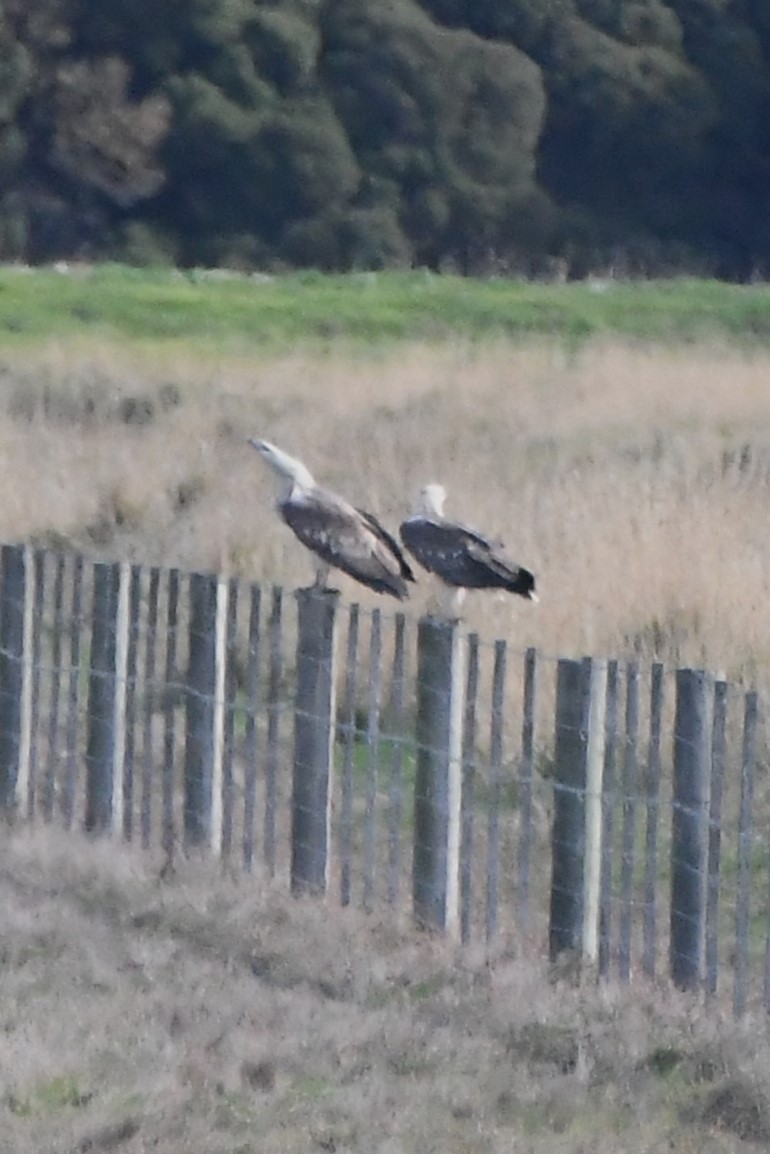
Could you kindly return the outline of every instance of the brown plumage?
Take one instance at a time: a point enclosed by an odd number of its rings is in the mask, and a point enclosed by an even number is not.
[[[330,566],[339,569],[355,580],[379,593],[388,594],[402,600],[409,596],[408,583],[416,579],[398,543],[373,514],[355,507],[338,495],[319,486],[305,466],[269,442],[252,439],[250,443],[284,483],[277,505],[282,518],[301,542],[321,559],[322,564],[317,571],[315,585],[324,588]]]
[[[442,512],[446,493],[443,486],[434,483],[422,489],[415,513],[400,525],[401,540],[410,553],[424,568],[433,573],[447,586],[456,590],[498,588],[537,602],[534,574],[507,557],[500,542],[492,541],[475,530],[446,518]]]

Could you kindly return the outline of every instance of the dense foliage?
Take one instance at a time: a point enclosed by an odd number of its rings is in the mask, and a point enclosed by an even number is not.
[[[593,268],[656,272],[679,268],[738,278],[765,271],[770,257],[770,4],[762,0],[319,0],[0,0],[0,259],[46,260],[78,256],[252,267],[312,266],[327,269],[422,265],[471,271],[580,272]]]

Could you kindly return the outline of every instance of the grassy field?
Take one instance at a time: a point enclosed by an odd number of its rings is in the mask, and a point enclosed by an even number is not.
[[[171,1154],[290,1154],[317,1150],[351,1154],[505,1154],[652,1153],[674,1149],[683,1154],[720,1154],[765,1149],[770,1141],[770,1103],[766,1089],[770,1052],[764,1024],[749,1018],[741,1027],[667,991],[636,985],[633,996],[564,974],[545,981],[542,971],[510,956],[478,957],[379,918],[287,899],[259,878],[231,882],[189,862],[178,876],[163,876],[147,855],[139,860],[113,846],[90,845],[49,831],[6,835],[0,847],[0,1004],[2,1008],[0,1117],[4,1147],[15,1154],[74,1154],[87,1151]]]
[[[77,268],[64,272],[0,269],[0,538],[80,548],[91,555],[223,571],[291,587],[309,580],[311,561],[273,512],[274,483],[245,440],[260,434],[303,458],[317,476],[397,525],[425,481],[441,480],[449,490],[448,511],[506,539],[511,554],[537,573],[540,605],[477,593],[465,605],[467,627],[546,654],[636,656],[723,670],[738,683],[770,684],[768,495],[770,488],[770,291],[698,283],[565,285],[481,284],[424,276],[256,279]],[[720,1012],[635,979],[633,994],[554,974],[518,957],[460,951],[388,919],[288,900],[260,877],[236,883],[188,861],[175,877],[112,846],[89,846],[46,832],[6,834],[0,847],[1,1124],[13,1154],[110,1150],[238,1154],[304,1151],[554,1154],[676,1151],[709,1154],[767,1148],[770,1137],[767,1030],[753,1019],[735,1027]],[[396,608],[339,577],[344,599]],[[434,588],[423,578],[407,609],[415,616],[430,603]]]
[[[288,345],[346,340],[355,343],[537,337],[555,338],[572,343],[609,335],[669,341],[722,337],[744,342],[770,342],[770,289],[766,286],[732,286],[708,281],[633,282],[595,281],[561,285],[533,284],[502,279],[481,281],[424,273],[330,276],[308,273],[272,278],[199,271],[183,272],[135,270],[114,266],[73,266],[54,270],[10,266],[0,269],[0,347],[25,346],[43,339],[125,340],[146,346],[156,342],[223,353],[252,352],[256,349],[283,353]]]
[[[770,463],[770,351],[764,342],[770,311],[769,290],[692,282],[656,284],[531,285],[407,276],[328,278],[296,276],[270,281],[110,269],[0,272],[0,476],[3,487],[0,539],[70,544],[94,555],[216,569],[291,586],[308,580],[311,560],[273,513],[274,483],[245,441],[254,433],[273,440],[305,460],[320,481],[351,495],[396,527],[426,480],[441,480],[449,490],[448,511],[504,539],[512,555],[536,572],[541,606],[479,594],[468,599],[466,621],[488,639],[498,636],[554,654],[636,655],[677,664],[704,664],[747,682],[764,679],[770,666],[770,619],[767,614],[770,538],[765,530]],[[425,607],[434,589],[424,578],[410,603],[415,614]],[[358,597],[362,590],[341,577],[344,597]]]

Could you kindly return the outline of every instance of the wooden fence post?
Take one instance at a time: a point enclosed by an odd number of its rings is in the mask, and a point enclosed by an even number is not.
[[[701,982],[705,936],[707,836],[708,832],[707,814],[711,756],[713,681],[704,671],[681,669],[676,672],[676,698],[674,746],[673,801],[671,857],[672,877],[670,921],[670,965],[672,981],[682,989],[696,989]]]
[[[0,603],[0,808],[11,810],[15,805],[20,750],[22,715],[25,578],[24,547],[5,545],[0,551],[1,598]]]
[[[67,625],[69,636],[69,667],[67,693],[66,734],[66,761],[61,804],[64,826],[68,830],[72,827],[75,811],[78,772],[81,760],[81,751],[79,737],[81,663],[81,635],[83,628],[84,558],[79,553],[74,557],[72,570],[71,615]]]
[[[215,702],[217,683],[218,597],[218,580],[216,575],[193,573],[189,582],[189,661],[186,691],[186,739],[184,769],[184,839],[186,847],[206,845],[211,835],[215,744]]]
[[[615,836],[615,812],[617,801],[616,769],[618,726],[618,660],[610,660],[607,664],[607,678],[605,712],[605,731],[602,785],[602,837],[598,961],[598,973],[601,978],[609,977],[612,945],[613,851]]]
[[[757,691],[749,691],[745,696],[739,827],[738,862],[738,886],[736,906],[736,936],[733,1011],[736,1018],[742,1016],[746,1010],[749,963],[751,876],[752,862],[754,783],[757,755],[758,701]]]
[[[620,981],[628,984],[631,974],[631,954],[634,912],[635,847],[637,828],[639,701],[639,670],[636,662],[628,661],[626,668],[626,689],[625,734],[621,789],[622,810],[618,968]]]
[[[471,633],[467,639],[467,667],[464,708],[462,755],[463,759],[462,773],[460,873],[460,898],[461,940],[466,945],[471,939],[473,906],[472,901],[474,825],[474,799],[476,766],[477,704],[479,673],[479,638],[477,633]]]
[[[120,573],[120,565],[98,563],[93,566],[93,587],[87,723],[85,825],[87,832],[103,832],[111,829],[113,810],[115,737],[116,639]]]
[[[552,840],[552,880],[550,914],[549,952],[552,961],[564,950],[585,950],[592,960],[598,955],[598,935],[600,904],[602,812],[602,777],[604,758],[604,716],[606,697],[606,667],[587,658],[581,662],[565,659],[558,662],[555,736],[554,813]]]
[[[381,610],[373,609],[371,617],[371,624],[367,694],[368,702],[366,738],[367,765],[366,770],[366,792],[363,839],[363,904],[365,909],[371,909],[375,887],[377,826],[377,804],[380,749],[380,725],[382,678],[382,635]]]
[[[537,653],[536,648],[530,647],[525,653],[521,758],[520,767],[520,827],[517,860],[517,888],[516,892],[517,928],[521,934],[528,934],[530,929],[530,878],[533,836],[533,792],[535,747],[534,742]]]
[[[401,836],[403,809],[404,734],[406,730],[405,703],[405,631],[406,621],[403,613],[397,613],[395,619],[395,630],[388,726],[392,741],[390,763],[389,798],[388,896],[388,901],[393,906],[397,905],[400,888],[401,860]]]
[[[415,919],[419,925],[455,931],[458,921],[459,870],[464,670],[464,645],[457,623],[424,616],[418,623],[417,691],[417,758],[415,792],[415,821],[413,863],[413,903]]]
[[[339,594],[336,590],[298,589],[297,678],[294,720],[291,881],[292,893],[325,894],[328,882],[333,756],[336,722],[336,618]]]
[[[167,571],[165,637],[164,698],[163,713],[163,752],[161,800],[162,814],[161,844],[169,862],[173,858],[176,839],[176,829],[174,805],[175,779],[176,721],[175,717],[176,699],[176,690],[179,680],[177,661],[179,621],[179,598],[181,582],[181,575],[178,569],[173,568]]]
[[[63,612],[65,556],[61,553],[56,559],[56,566],[53,590],[53,614],[50,657],[51,673],[49,695],[49,710],[46,766],[41,794],[41,807],[45,821],[50,822],[53,818],[58,760],[59,756],[59,726],[61,706],[60,702],[62,682],[62,658],[64,627]]]
[[[118,567],[115,613],[113,712],[113,751],[111,827],[124,832],[126,820],[126,768],[127,714],[128,660],[130,636],[130,600],[131,568],[128,562],[121,562]]]
[[[144,687],[144,697],[142,777],[140,810],[142,848],[149,848],[151,840],[153,807],[153,782],[155,767],[154,734],[154,714],[153,697],[156,691],[157,645],[161,572],[159,568],[151,567],[149,576],[144,663],[143,673]]]
[[[138,654],[139,645],[142,587],[142,567],[138,564],[132,564],[129,569],[127,599],[127,629],[125,667],[125,690],[123,707],[125,719],[125,744],[122,757],[123,767],[123,806],[122,833],[125,840],[129,842],[133,838],[135,797],[137,792],[135,788],[136,711]]]
[[[265,764],[265,804],[263,834],[263,857],[269,876],[274,877],[276,868],[276,845],[277,789],[280,749],[280,735],[282,706],[283,648],[283,589],[279,586],[273,586],[268,624],[268,659],[266,703],[267,721]]]
[[[221,836],[213,848],[220,853],[224,861],[228,861],[232,851],[235,805],[234,759],[235,755],[235,715],[238,693],[238,680],[236,667],[238,644],[238,599],[239,583],[237,578],[232,577],[226,582],[220,582],[219,596],[226,604],[226,625],[223,645],[222,660],[224,665],[223,692],[221,779],[222,815]]]
[[[717,680],[714,687],[714,696],[711,753],[711,779],[710,786],[705,925],[705,988],[707,994],[713,995],[717,993],[718,977],[719,947],[721,843],[723,812],[722,808],[727,758],[726,737],[728,694],[728,686],[725,680]]]
[[[341,734],[343,741],[340,828],[340,890],[341,904],[346,907],[351,902],[353,837],[353,773],[356,739],[357,668],[360,608],[358,604],[351,604],[349,611],[345,666],[345,678],[341,711]]]
[[[491,942],[497,934],[500,860],[500,816],[503,766],[503,744],[507,658],[507,648],[504,640],[498,639],[494,645],[494,659],[492,683],[488,794],[486,906],[485,915],[485,931],[487,943]]]
[[[227,694],[227,672],[228,664],[227,643],[228,623],[230,615],[229,607],[231,590],[227,579],[221,576],[216,579],[215,593],[214,654],[214,675],[212,717],[211,801],[211,814],[209,827],[210,849],[215,854],[222,855],[225,839],[225,793],[230,791],[225,789],[225,729]],[[229,817],[231,831],[232,814],[230,810]]]
[[[243,861],[245,870],[251,871],[253,864],[255,834],[254,829],[256,802],[258,737],[257,722],[261,701],[260,659],[261,651],[261,591],[258,585],[252,584],[250,588],[250,603],[248,633],[248,658],[246,676],[247,711],[244,744],[245,767],[244,798]]]
[[[654,977],[656,970],[657,948],[657,914],[656,901],[660,805],[662,723],[665,695],[664,666],[656,661],[652,667],[650,699],[650,723],[646,780],[645,889],[643,931],[643,972],[649,977]]]
[[[584,957],[591,962],[597,962],[599,950],[601,864],[602,856],[603,796],[602,792],[605,744],[605,723],[607,692],[607,663],[584,659],[583,675],[587,685],[583,690],[589,694],[586,758],[586,856],[584,874],[584,912],[582,946]]]
[[[33,818],[34,812],[35,777],[34,771],[35,749],[33,716],[39,703],[41,613],[43,608],[42,593],[38,583],[38,576],[42,584],[43,573],[42,566],[31,547],[27,546],[23,550],[24,581],[21,665],[21,688],[18,765],[16,788],[16,802],[25,817]]]
[[[44,628],[46,601],[46,552],[41,549],[27,549],[26,554],[30,567],[34,572],[31,582],[31,608],[30,649],[26,653],[26,664],[30,671],[29,746],[29,771],[27,813],[31,821],[35,817],[40,786],[39,778],[40,768],[40,742],[42,662],[42,640]]]

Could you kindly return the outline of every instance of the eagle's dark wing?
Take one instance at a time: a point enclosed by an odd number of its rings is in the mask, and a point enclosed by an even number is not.
[[[423,567],[434,573],[447,585],[465,588],[502,588],[526,596],[533,596],[535,584],[533,575],[507,559],[498,543],[489,540],[477,532],[458,523],[433,521],[426,518],[410,518],[400,526],[402,542]]]
[[[489,576],[489,585],[503,588],[526,597],[533,597],[535,590],[535,577],[530,571],[510,560],[504,553],[501,547],[487,542],[481,543],[473,539],[469,544],[469,555],[485,569]]]
[[[477,583],[479,565],[468,553],[468,537],[462,528],[448,523],[438,522],[425,518],[410,518],[400,525],[400,535],[403,543],[408,550],[424,568],[440,577],[446,584],[458,587],[474,587]]]
[[[401,576],[407,581],[416,582],[414,574],[398,542],[374,515],[357,507],[357,512],[362,516],[372,530],[388,548],[398,562]]]
[[[281,509],[284,519],[301,542],[328,563],[375,591],[390,594],[400,599],[408,598],[408,591],[398,556],[392,553],[383,537],[361,513],[330,495],[321,492],[303,496],[300,500],[283,502]]]

